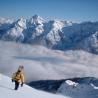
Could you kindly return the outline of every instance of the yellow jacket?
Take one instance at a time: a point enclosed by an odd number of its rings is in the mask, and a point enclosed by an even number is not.
[[[24,83],[25,81],[24,82],[24,77],[23,72],[18,72],[18,71],[15,73],[13,73],[12,78],[12,80],[16,81],[20,83]]]

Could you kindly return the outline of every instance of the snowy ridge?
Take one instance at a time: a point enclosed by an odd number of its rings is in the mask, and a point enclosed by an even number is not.
[[[34,25],[41,25],[46,21],[44,19],[37,15],[35,15],[31,17],[29,21],[29,23],[31,26]]]
[[[18,88],[20,89],[16,91],[12,88],[14,88],[14,83],[11,82],[11,79],[5,76],[0,74],[0,97],[3,98],[69,98],[71,97],[67,97],[60,95],[52,94],[37,90],[30,87],[26,85],[23,85],[25,86]]]
[[[0,39],[3,40],[19,42],[33,44],[38,44],[43,45],[47,47],[52,49],[63,50],[70,50],[68,49],[78,50],[80,49],[94,53],[98,53],[98,22],[88,22],[78,23],[74,23],[70,21],[54,20],[47,21],[40,17],[41,16],[35,15],[29,19],[25,19],[21,18],[16,21],[11,22],[10,20],[0,19],[0,24],[1,22],[0,29]]]
[[[62,84],[59,88],[57,92],[62,94],[65,95],[69,96],[73,98],[97,98],[98,96],[98,79],[88,77],[86,78],[79,78],[81,79],[78,78],[70,80],[67,80],[63,83]]]
[[[91,83],[91,85],[94,89],[98,89],[98,87]]]
[[[66,82],[65,80],[66,84],[74,86],[77,86],[79,84],[77,83],[76,83],[70,80],[66,80]]]
[[[87,95],[89,93],[87,92],[92,93],[91,90],[94,92],[96,92],[98,89],[98,79],[93,77],[83,77],[79,78],[80,77],[76,78],[67,79],[53,80],[44,80],[29,82],[31,83],[27,84],[34,88],[50,92],[54,93],[58,92],[57,93],[65,94],[66,96],[66,92],[68,96],[72,96],[68,93],[70,93],[69,90],[69,89],[73,89],[73,91],[77,88],[82,91],[86,91]],[[85,87],[89,86],[91,89],[92,90],[88,89],[90,90],[84,90],[83,84],[84,86],[85,84]],[[81,84],[81,88],[79,88],[79,84],[80,86]],[[93,98],[96,98],[94,96],[93,94]],[[84,95],[83,98],[85,97]]]

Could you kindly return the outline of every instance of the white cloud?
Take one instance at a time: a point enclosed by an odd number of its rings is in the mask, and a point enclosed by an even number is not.
[[[98,56],[93,54],[88,53],[80,50],[81,51],[68,51],[64,52],[56,50],[50,50],[42,46],[35,46],[25,45],[17,43],[17,44],[13,42],[6,42],[0,41],[0,73],[7,74],[5,75],[11,76],[12,73],[17,70],[18,66],[22,64],[23,66],[24,64],[25,71],[24,69],[26,79],[29,83],[29,81],[38,80],[55,79],[59,79],[75,77],[86,77],[84,76],[98,77],[98,68],[97,70],[98,62]]]

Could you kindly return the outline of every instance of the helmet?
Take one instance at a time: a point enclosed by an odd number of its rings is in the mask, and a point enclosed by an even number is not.
[[[24,66],[23,65],[19,65],[18,71],[19,69],[20,71],[23,70]]]

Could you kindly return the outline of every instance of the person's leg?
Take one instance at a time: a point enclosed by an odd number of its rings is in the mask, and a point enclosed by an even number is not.
[[[15,81],[15,89],[16,91],[19,87],[19,82]]]

